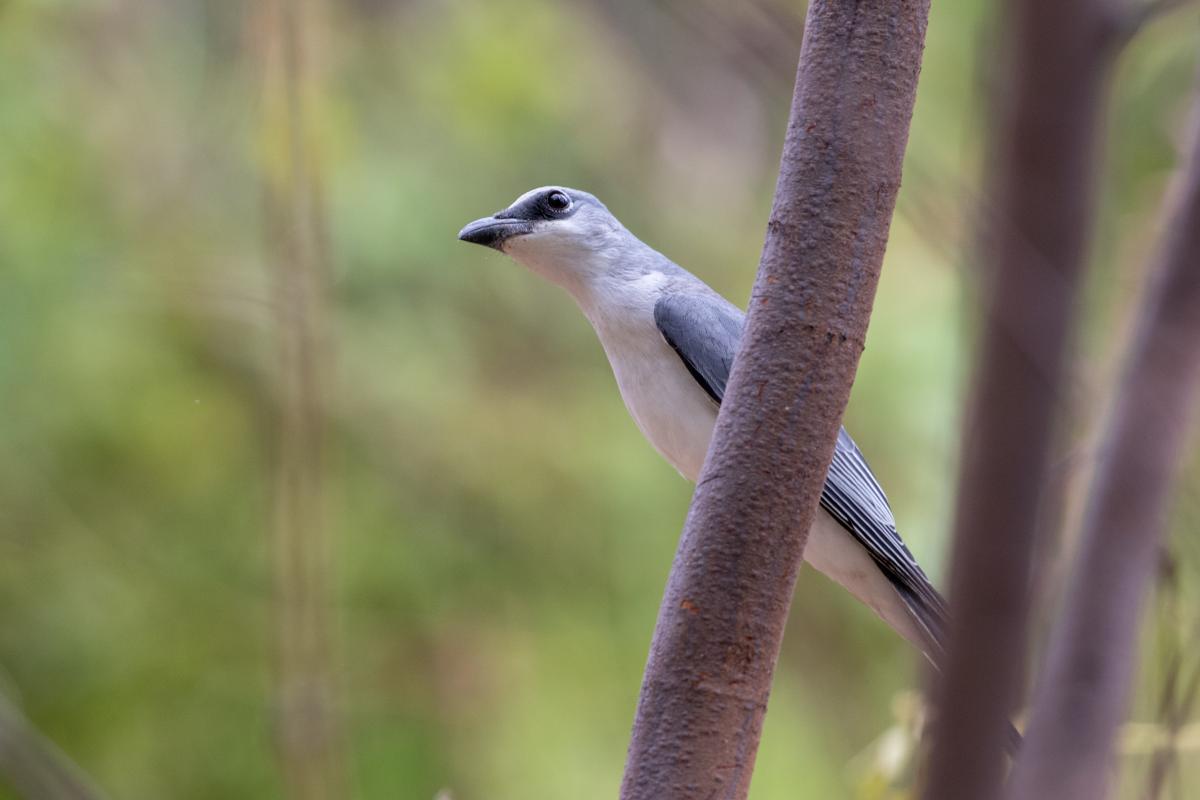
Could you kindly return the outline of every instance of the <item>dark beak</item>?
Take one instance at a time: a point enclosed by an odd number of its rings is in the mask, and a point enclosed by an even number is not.
[[[526,220],[499,218],[493,216],[475,220],[464,227],[458,234],[458,239],[463,241],[491,247],[499,250],[504,242],[515,236],[529,233],[532,229],[532,223]]]

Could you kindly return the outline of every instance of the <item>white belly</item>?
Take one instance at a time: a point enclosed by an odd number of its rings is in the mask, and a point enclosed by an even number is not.
[[[845,588],[861,602],[873,609],[886,623],[922,652],[929,653],[932,647],[927,634],[881,570],[876,565],[865,548],[829,514],[823,508],[819,508],[805,548],[804,558],[816,569]]]
[[[681,360],[665,341],[650,318],[636,329],[598,330],[625,404],[639,429],[656,450],[686,478],[695,482],[702,467],[717,415],[717,405],[694,380]]]

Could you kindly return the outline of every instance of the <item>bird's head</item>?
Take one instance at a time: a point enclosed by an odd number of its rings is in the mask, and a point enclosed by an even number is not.
[[[504,210],[469,223],[457,234],[460,240],[498,249],[530,269],[557,283],[570,287],[605,269],[608,256],[614,254],[629,235],[621,224],[595,196],[583,191],[563,187],[547,186],[526,192]]]

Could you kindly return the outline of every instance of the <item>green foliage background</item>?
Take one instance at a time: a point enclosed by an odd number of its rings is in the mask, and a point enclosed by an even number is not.
[[[429,798],[446,786],[460,799],[614,797],[650,634],[691,488],[644,443],[624,411],[599,346],[568,298],[497,254],[457,243],[456,230],[534,186],[556,182],[593,190],[639,235],[742,304],[749,292],[769,204],[803,13],[800,3],[566,2],[539,0],[358,0],[308,9],[309,121],[323,174],[330,241],[327,486],[332,657],[354,798]],[[115,798],[267,798],[285,795],[273,741],[275,598],[271,548],[276,349],[261,187],[282,162],[262,71],[258,5],[230,0],[9,0],[0,4],[0,689]],[[989,214],[979,175],[988,123],[984,73],[995,57],[994,24],[982,2],[935,3],[901,200],[848,422],[888,491],[905,537],[934,577],[943,575],[963,390],[979,296],[969,249],[973,223]],[[889,795],[871,743],[893,723],[898,694],[921,684],[920,667],[904,644],[823,578],[806,569],[800,580],[752,793],[755,799]],[[1067,518],[1094,456],[1094,432],[1135,296],[1188,101],[1198,30],[1193,12],[1149,28],[1120,62],[1089,308],[1068,406],[1075,421],[1062,449]],[[1200,522],[1193,469],[1177,517],[1185,541]],[[1153,698],[1162,635],[1150,633],[1142,693]],[[1145,760],[1128,756],[1127,782],[1134,792]]]

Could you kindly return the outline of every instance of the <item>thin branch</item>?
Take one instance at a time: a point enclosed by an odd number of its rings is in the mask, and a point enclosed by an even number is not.
[[[1126,710],[1143,604],[1156,572],[1168,506],[1200,388],[1200,251],[1200,124],[1200,98],[1198,94],[1187,164],[1169,195],[1164,216],[1167,226],[1154,262],[1136,334],[1126,358],[1124,373],[1106,435],[1107,445],[1091,489],[1078,558],[1068,586],[1064,608],[1052,632],[1045,665],[1034,701],[1026,750],[1013,772],[1011,796],[1098,800],[1107,794],[1113,739]]]
[[[1116,4],[1112,12],[1111,31],[1112,42],[1118,47],[1123,47],[1139,34],[1144,28],[1155,20],[1194,2],[1194,0],[1139,0],[1130,5]]]
[[[5,783],[21,797],[31,800],[101,800],[104,796],[92,780],[52,742],[33,727],[26,717],[6,697],[0,696],[0,783]]]
[[[829,0],[810,4],[778,184],[746,328],[660,610],[638,708],[621,796],[626,800],[746,797],[793,587],[862,348],[896,198],[915,95],[929,2],[875,3]]]
[[[310,101],[312,78],[307,41],[309,0],[274,0],[263,6],[264,67],[267,78],[264,124],[279,162],[264,164],[262,176],[267,243],[270,254],[277,360],[274,414],[277,420],[273,534],[277,604],[276,739],[280,768],[290,796],[302,800],[326,800],[347,794],[343,747],[330,654],[331,625],[328,612],[329,560],[324,456],[327,399],[322,381],[329,372],[329,349],[324,296],[328,269],[325,217],[317,155],[313,152]]]
[[[1162,599],[1161,608],[1156,611],[1157,628],[1168,641],[1169,650],[1157,708],[1157,719],[1169,738],[1154,749],[1147,772],[1144,800],[1155,800],[1162,797],[1173,774],[1177,774],[1179,749],[1178,738],[1190,714],[1200,688],[1200,661],[1196,661],[1185,680],[1184,665],[1187,655],[1200,652],[1200,623],[1194,620],[1184,633],[1175,629],[1185,613],[1181,592],[1179,558],[1165,552],[1161,563],[1157,590]]]
[[[1171,772],[1178,767],[1179,742],[1180,734],[1200,692],[1200,665],[1196,665],[1181,690],[1178,670],[1172,673],[1171,681],[1164,690],[1162,724],[1166,731],[1167,741],[1161,743],[1153,754],[1147,780],[1146,800],[1156,800],[1161,797]]]

